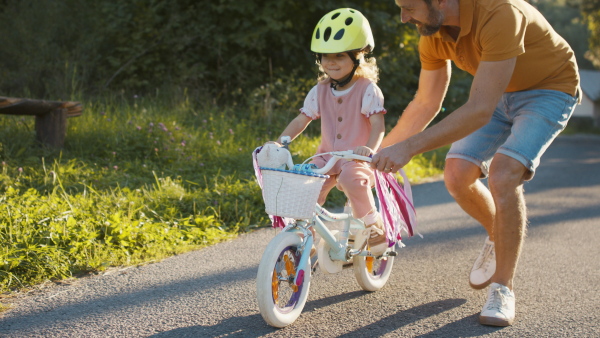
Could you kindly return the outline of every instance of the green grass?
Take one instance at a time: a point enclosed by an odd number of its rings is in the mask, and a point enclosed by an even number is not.
[[[185,97],[179,100],[151,99],[108,99],[86,103],[83,116],[69,120],[67,141],[63,150],[54,150],[41,147],[34,142],[34,118],[18,116],[0,116],[0,292],[23,289],[49,280],[68,278],[82,273],[97,272],[112,267],[146,263],[229,239],[241,233],[263,226],[269,226],[259,188],[254,179],[251,152],[266,141],[275,138],[292,117],[283,113],[264,122],[259,112],[223,110],[193,104]],[[443,151],[416,157],[406,169],[412,181],[439,174],[443,156]],[[292,148],[296,161],[303,160],[315,152],[319,140],[315,128],[293,143]],[[343,194],[332,194],[329,204],[343,203]]]
[[[594,126],[594,121],[590,118],[578,117],[574,117],[576,118],[571,118],[566,128],[562,133],[566,135],[579,134],[600,134],[600,128]]]

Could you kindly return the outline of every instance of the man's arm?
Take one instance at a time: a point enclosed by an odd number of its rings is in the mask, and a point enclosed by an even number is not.
[[[392,172],[398,170],[407,164],[413,156],[446,145],[463,138],[488,123],[497,104],[509,83],[516,63],[516,57],[507,60],[491,62],[481,62],[473,80],[468,101],[437,124],[419,133],[414,134],[405,140],[387,147],[374,156],[371,166],[382,171],[390,167]],[[417,128],[409,129],[409,133]]]
[[[381,145],[382,148],[398,143],[424,130],[437,114],[440,109],[447,90],[451,71],[450,62],[448,61],[445,67],[437,70],[421,70],[420,74],[418,90],[414,98],[409,104],[399,119],[396,125],[384,139]]]

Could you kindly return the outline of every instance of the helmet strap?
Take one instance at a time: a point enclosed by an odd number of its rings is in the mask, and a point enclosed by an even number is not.
[[[348,52],[349,57],[353,60],[354,65],[352,70],[347,77],[342,80],[336,80],[332,78],[331,80],[330,87],[335,90],[337,90],[337,87],[343,87],[349,83],[352,79],[355,73],[355,72],[360,64],[360,60],[355,57],[354,53],[350,52]]]

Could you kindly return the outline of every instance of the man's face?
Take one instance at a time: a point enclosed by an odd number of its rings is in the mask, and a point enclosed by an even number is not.
[[[433,0],[432,5],[428,5],[424,0],[396,0],[396,4],[401,8],[401,21],[404,23],[411,23],[415,24],[420,35],[425,36],[429,36],[434,34],[440,30],[444,20],[444,15],[442,11],[436,8],[435,4],[437,0]]]

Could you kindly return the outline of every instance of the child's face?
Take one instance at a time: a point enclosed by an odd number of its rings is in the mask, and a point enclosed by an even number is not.
[[[346,52],[341,53],[331,54],[322,54],[321,63],[323,69],[327,75],[333,79],[338,80],[344,79],[352,70],[354,65],[353,61]]]

